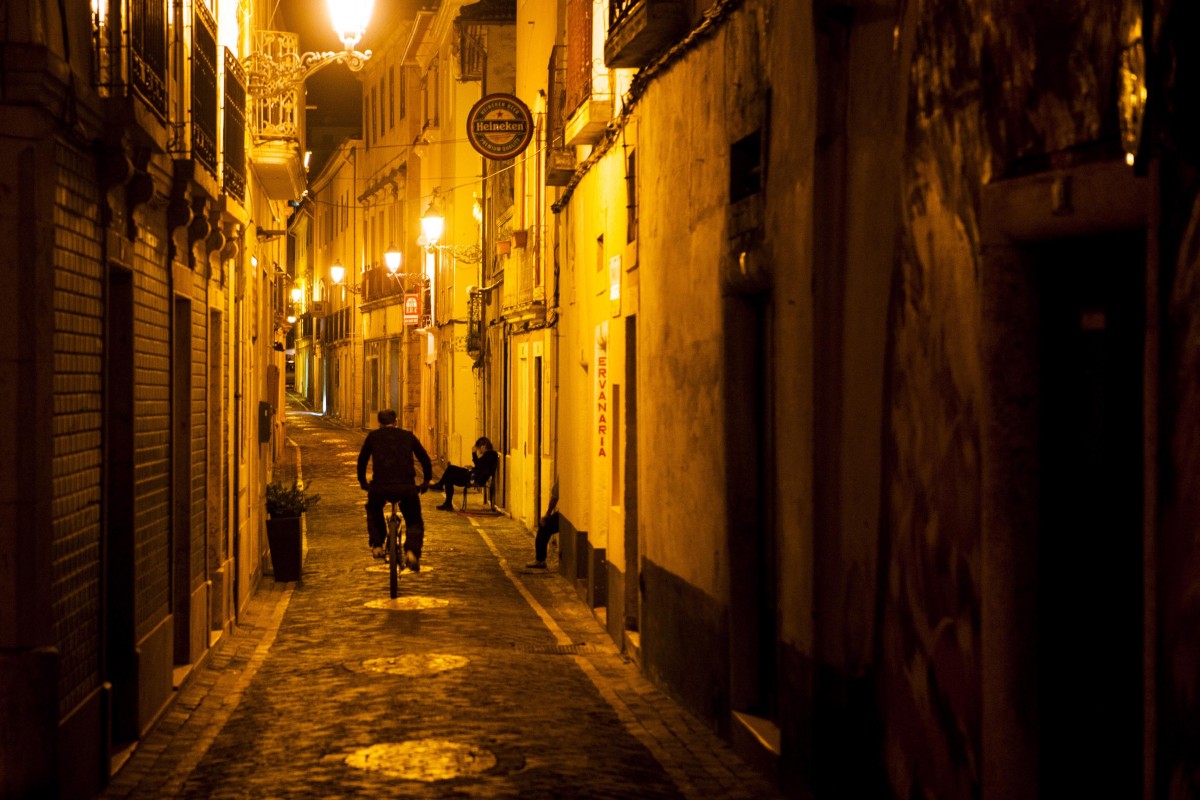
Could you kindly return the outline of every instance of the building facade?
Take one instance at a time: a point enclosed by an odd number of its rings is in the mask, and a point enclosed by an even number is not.
[[[267,89],[248,54],[295,47],[257,4],[250,18],[218,3],[115,0],[89,11],[26,0],[10,5],[6,70],[0,128],[5,274],[18,288],[3,296],[5,402],[0,578],[1,793],[90,794],[168,704],[175,681],[233,621],[263,572],[262,491],[282,442],[283,356],[293,315],[298,385],[318,409],[355,427],[392,405],[441,462],[467,463],[474,438],[488,434],[503,458],[494,503],[531,527],[560,483],[559,567],[632,660],[793,796],[940,797],[1128,796],[1182,798],[1200,794],[1199,598],[1197,339],[1197,66],[1189,38],[1200,10],[1167,0],[1107,4],[742,0],[489,0],[424,3],[389,35],[364,72],[362,136],[347,139],[305,190],[302,97]],[[466,116],[482,96],[512,93],[532,111],[532,144],[512,159],[486,160],[465,141]],[[153,33],[119,49],[130,27]]]
[[[351,137],[339,144],[320,172],[312,178],[308,191],[313,210],[312,279],[313,304],[309,313],[313,323],[315,409],[347,426],[364,426],[365,415],[363,393],[363,328],[360,310],[365,285],[363,216],[356,197],[363,141]]]
[[[302,194],[303,85],[289,87],[287,101],[265,88],[251,55],[271,18],[266,4],[113,0],[66,5],[20,0],[5,7],[3,98],[0,102],[0,157],[6,190],[0,217],[8,242],[2,272],[15,282],[3,301],[7,335],[3,338],[5,452],[0,469],[7,490],[0,506],[0,731],[0,795],[90,797],[99,790],[170,704],[177,685],[233,625],[269,565],[264,528],[264,491],[282,444],[286,266],[285,202]],[[278,128],[284,108],[296,114],[287,133]]]
[[[1177,38],[1196,13],[1171,3],[1061,8],[959,4],[570,1],[519,4],[516,92],[543,117],[548,141],[516,202],[553,254],[549,385],[515,365],[537,352],[516,318],[506,327],[511,430],[530,430],[540,392],[552,396],[552,472],[562,479],[561,567],[641,667],[797,796],[1023,797],[1069,793],[1185,797],[1194,792],[1194,657],[1194,525],[1180,514],[1196,480],[1189,456],[1193,258],[1192,103],[1178,104],[1196,75]],[[525,519],[534,481],[516,481],[512,451],[531,447],[518,437],[510,448],[509,512]],[[1080,775],[1064,748],[1083,742],[1107,769]]]

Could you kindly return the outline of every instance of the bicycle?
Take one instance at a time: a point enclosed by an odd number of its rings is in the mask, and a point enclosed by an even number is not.
[[[401,567],[400,562],[400,536],[403,519],[399,509],[399,500],[391,500],[390,505],[390,512],[386,520],[387,531],[386,538],[386,557],[389,563],[390,595],[393,600],[398,596],[398,592]]]

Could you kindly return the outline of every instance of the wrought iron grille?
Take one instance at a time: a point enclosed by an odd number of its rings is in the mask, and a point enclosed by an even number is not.
[[[482,337],[482,320],[483,292],[475,291],[469,295],[468,301],[469,305],[469,322],[466,343],[466,350],[473,360],[478,361],[481,355]]]
[[[254,99],[252,116],[253,134],[257,140],[286,139],[301,140],[301,113],[304,101],[304,83],[294,81],[295,70],[301,65],[298,35],[287,31],[256,31],[254,49],[255,56],[253,78],[256,83],[250,87]]]
[[[621,25],[632,16],[635,8],[645,0],[609,0],[609,31],[614,30]]]
[[[566,46],[558,45],[553,48],[548,67],[546,128],[545,126],[546,144],[546,181],[548,185],[567,185],[574,172],[574,150],[565,144],[565,130],[567,118],[566,83]]]
[[[217,126],[218,106],[216,25],[209,11],[202,3],[195,3],[194,8],[191,73],[192,81],[192,125],[191,138],[193,157],[207,168],[211,174],[216,175],[217,167]]]
[[[592,51],[592,30],[593,8],[592,0],[568,0],[567,15],[567,47],[565,85],[566,111],[569,116],[590,96],[592,89],[593,56]]]
[[[167,57],[167,32],[164,0],[130,0],[131,83],[134,89],[147,103],[160,119],[166,121],[167,111],[166,77]]]
[[[225,49],[224,110],[223,151],[223,180],[226,193],[234,197],[240,202],[244,202],[246,183],[246,152],[245,148],[246,128],[245,110],[246,98],[245,75],[237,58],[229,49]]]
[[[351,315],[352,309],[348,307],[343,307],[325,317],[317,327],[319,341],[323,344],[332,344],[337,343],[351,336],[353,331],[353,320]]]
[[[459,27],[460,43],[459,53],[460,67],[460,81],[474,81],[483,79],[486,54],[484,43],[484,26],[475,24],[464,24]]]
[[[402,295],[404,287],[401,279],[394,278],[386,268],[373,267],[366,270],[363,276],[364,293],[363,297],[365,303]]]

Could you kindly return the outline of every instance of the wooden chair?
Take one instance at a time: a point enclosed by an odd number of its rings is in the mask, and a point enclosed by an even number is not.
[[[468,503],[468,493],[472,490],[479,490],[481,502],[487,504],[490,508],[494,508],[494,496],[493,492],[494,474],[489,476],[483,483],[460,487],[462,495],[462,499],[460,507],[460,512],[465,511]]]

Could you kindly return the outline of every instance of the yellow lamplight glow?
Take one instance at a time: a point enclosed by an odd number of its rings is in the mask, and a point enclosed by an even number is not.
[[[299,303],[303,298],[303,289],[299,287],[293,287],[291,291],[291,298],[293,303]]]
[[[334,284],[341,285],[345,276],[345,268],[338,259],[330,267],[330,277]]]
[[[421,217],[421,226],[426,246],[433,247],[437,245],[443,235],[445,222],[444,217],[430,209]]]
[[[393,274],[397,273],[401,265],[402,259],[402,255],[393,244],[384,254],[384,259],[387,269]]]
[[[328,8],[333,29],[348,51],[362,38],[372,13],[374,0],[328,0]]]

